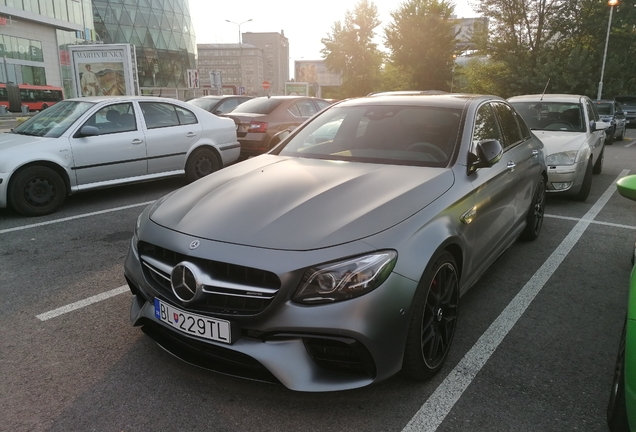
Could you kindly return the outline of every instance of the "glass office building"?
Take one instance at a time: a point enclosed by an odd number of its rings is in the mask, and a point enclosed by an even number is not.
[[[94,26],[99,39],[105,43],[129,43],[135,45],[136,51],[139,83],[140,87],[186,87],[185,76],[186,69],[196,69],[195,57],[196,51],[195,33],[190,18],[188,0],[92,0]]]

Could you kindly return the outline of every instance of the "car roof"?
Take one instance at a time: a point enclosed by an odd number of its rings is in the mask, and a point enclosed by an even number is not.
[[[529,102],[536,101],[557,102],[580,103],[581,99],[587,97],[587,96],[571,94],[529,94],[527,95],[521,95],[512,97],[507,100],[510,102]]]
[[[105,101],[111,102],[114,101],[129,101],[133,100],[142,101],[156,101],[169,102],[186,103],[177,99],[164,97],[152,96],[145,96],[123,95],[116,96],[99,96],[81,97],[65,99],[65,101],[84,101],[88,102],[99,103]]]
[[[382,105],[429,106],[462,109],[469,102],[480,99],[485,100],[495,100],[504,101],[504,99],[497,96],[488,95],[470,94],[446,93],[448,94],[423,94],[417,95],[413,94],[403,95],[376,95],[359,98],[348,99],[338,103],[338,106]]]
[[[366,96],[373,96],[402,95],[430,95],[447,94],[449,93],[444,91],[438,90],[396,90],[398,91],[374,92],[370,93]]]

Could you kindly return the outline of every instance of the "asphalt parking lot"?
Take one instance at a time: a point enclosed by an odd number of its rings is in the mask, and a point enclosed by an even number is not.
[[[628,129],[627,140],[606,147],[604,172],[594,177],[591,194],[585,203],[549,196],[543,230],[536,242],[514,244],[461,300],[459,325],[448,360],[441,373],[428,382],[412,382],[398,376],[378,385],[351,391],[332,393],[296,393],[279,386],[225,376],[198,369],[169,356],[129,323],[130,294],[123,279],[123,264],[137,216],[145,206],[184,183],[179,178],[79,194],[69,198],[59,213],[37,218],[24,218],[11,210],[0,209],[0,376],[0,430],[15,431],[271,431],[606,431],[605,414],[619,338],[625,314],[630,257],[636,238],[636,204],[616,194],[615,180],[629,173],[636,173],[636,129]]]

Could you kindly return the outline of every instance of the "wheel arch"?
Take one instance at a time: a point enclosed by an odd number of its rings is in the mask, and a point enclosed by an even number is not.
[[[184,164],[184,170],[188,161],[193,154],[200,149],[204,149],[213,151],[218,160],[221,165],[223,165],[223,159],[221,155],[219,150],[216,148],[214,144],[210,143],[204,143],[204,144],[193,147],[188,151]]]
[[[10,189],[17,173],[27,168],[35,166],[40,166],[49,168],[55,171],[61,177],[64,182],[66,190],[67,195],[72,194],[71,186],[71,182],[67,170],[65,169],[57,163],[51,161],[43,160],[34,160],[36,161],[31,161],[20,166],[13,171],[8,179],[7,190]]]

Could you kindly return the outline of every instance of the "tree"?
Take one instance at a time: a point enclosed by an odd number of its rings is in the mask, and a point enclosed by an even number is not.
[[[338,21],[334,23],[331,33],[325,38],[321,39],[324,47],[321,51],[325,58],[325,64],[329,71],[340,73],[342,77],[341,97],[348,97],[363,96],[378,88],[380,81],[380,70],[383,60],[383,54],[372,41],[375,35],[374,29],[380,25],[377,8],[374,3],[367,0],[360,0],[355,6],[353,11],[346,11],[344,23]]]
[[[422,90],[434,89],[439,90],[450,90],[456,50],[456,36],[454,28],[456,22],[453,16],[454,6],[446,0],[408,0],[391,13],[393,21],[385,29],[385,45],[390,51],[389,60],[394,67],[400,71],[408,80],[406,84],[413,89]]]

